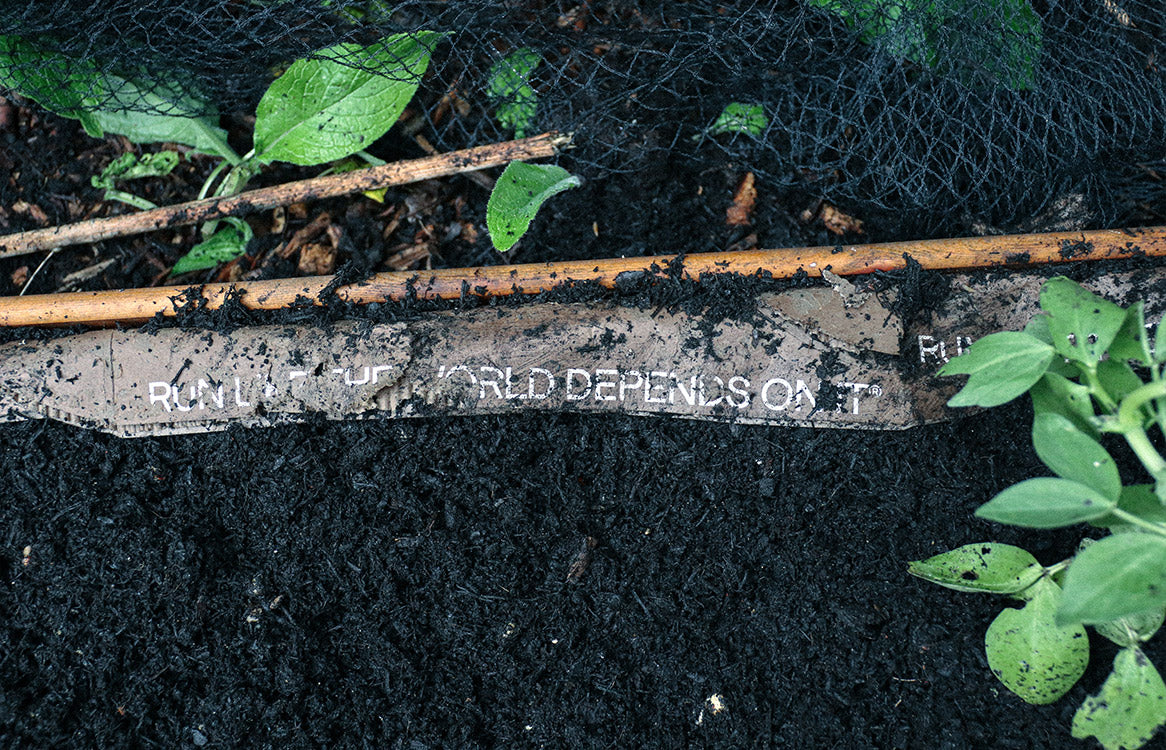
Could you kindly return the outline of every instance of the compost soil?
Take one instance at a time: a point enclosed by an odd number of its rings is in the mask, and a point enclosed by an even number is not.
[[[906,563],[972,541],[1021,543],[1048,565],[1071,554],[1081,530],[1033,533],[974,520],[973,509],[1010,483],[1044,473],[1028,444],[1028,407],[1020,405],[902,432],[852,432],[561,414],[302,425],[208,435],[126,440],[44,421],[0,427],[0,745],[7,747],[190,746],[532,747],[1065,748],[1072,712],[1104,679],[1116,649],[1095,636],[1092,666],[1066,699],[1051,707],[1029,707],[996,683],[983,657],[983,631],[1005,601],[949,591],[908,577]],[[664,162],[585,187],[580,200],[549,205],[514,260],[702,251],[740,243],[763,246],[830,244],[838,240],[805,216],[804,196],[759,201],[751,228],[726,227],[723,216],[740,175],[731,169],[698,175]],[[458,265],[499,260],[454,223],[482,225],[486,193],[465,180],[388,192],[387,202],[413,212],[387,233],[394,214],[367,202],[325,202],[261,238],[250,259],[267,274],[294,271],[258,258],[327,209],[343,231],[337,261],[355,275],[375,269],[397,243],[431,242],[423,263]],[[109,138],[78,159],[76,124],[20,108],[3,134],[14,174],[6,185],[5,231],[118,210],[88,191],[85,179],[127,144]],[[132,238],[58,253],[29,289],[53,292],[69,273],[110,257],[117,261],[80,285],[91,289],[156,284],[193,239],[192,232],[174,238]],[[760,279],[699,285],[634,283],[616,293],[626,303],[686,306],[743,316]],[[208,167],[196,160],[143,192],[165,203],[189,192]],[[927,313],[928,279],[916,270],[881,282],[902,285],[906,316]],[[178,324],[221,327],[260,321],[237,308],[211,315],[191,311]],[[0,293],[17,293],[25,258],[0,262]],[[336,312],[299,310],[264,319],[321,323]],[[410,304],[358,313],[383,319],[417,311]],[[573,288],[555,298],[587,299],[598,291]],[[17,199],[42,210],[12,211]]]

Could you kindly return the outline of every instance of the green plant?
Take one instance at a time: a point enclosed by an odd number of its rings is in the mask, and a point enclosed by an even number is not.
[[[713,123],[705,132],[709,135],[732,134],[747,134],[754,137],[760,137],[769,125],[769,121],[761,105],[730,102],[724,108]]]
[[[1088,698],[1075,715],[1071,731],[1076,738],[1096,737],[1107,750],[1142,747],[1166,721],[1166,684],[1139,647],[1160,628],[1166,608],[1166,463],[1149,436],[1152,429],[1166,436],[1166,326],[1159,324],[1151,344],[1141,301],[1126,310],[1064,278],[1048,280],[1040,291],[1041,311],[1022,332],[1001,332],[982,338],[940,370],[941,375],[969,374],[967,383],[948,403],[952,406],[997,406],[1030,392],[1034,409],[1032,440],[1036,454],[1055,476],[1029,479],[1004,490],[976,511],[978,518],[1032,528],[1057,528],[1085,522],[1110,533],[1098,540],[1085,539],[1073,557],[1045,567],[1024,549],[995,543],[972,544],[909,565],[910,573],[952,589],[1006,595],[1023,601],[1022,608],[1003,610],[989,628],[984,641],[991,669],[1006,687],[1030,703],[1049,704],[1064,695],[1078,680],[1088,660],[1087,624],[1120,647],[1112,672],[1097,695]],[[1103,435],[1121,436],[1149,475],[1150,483],[1123,483],[1114,459],[1100,441]]]
[[[510,250],[525,233],[544,202],[555,194],[582,185],[581,180],[561,167],[554,165],[533,165],[513,160],[506,168],[495,183],[487,205],[487,227],[491,241],[497,251],[504,252]]]
[[[925,68],[945,73],[961,75],[967,71],[955,70],[945,50],[957,45],[983,51],[976,59],[992,80],[1011,90],[1028,90],[1035,85],[1037,61],[1042,47],[1041,23],[1029,0],[805,0],[809,6],[824,9],[837,16],[856,32],[862,42],[880,47],[893,56],[909,60]]]
[[[136,142],[177,142],[223,158],[203,185],[199,197],[234,195],[241,191],[262,165],[280,161],[308,167],[364,153],[363,149],[390,129],[413,96],[428,65],[432,50],[445,34],[425,31],[392,35],[372,45],[339,44],[316,52],[311,58],[295,61],[270,85],[257,106],[252,150],[240,157],[227,143],[225,133],[209,118],[195,114],[210,109],[206,102],[158,82],[140,83],[97,71],[93,66],[42,53],[36,41],[0,35],[0,83],[60,114],[80,119],[87,132],[98,137],[104,132],[119,133]],[[176,264],[173,273],[206,269],[243,254],[252,232],[245,223],[234,219],[221,228],[218,221],[203,226],[204,239]],[[138,101],[150,111],[102,109],[102,103],[110,97],[119,101]]]

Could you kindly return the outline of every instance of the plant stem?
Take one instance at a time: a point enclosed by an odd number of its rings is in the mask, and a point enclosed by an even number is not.
[[[123,191],[112,189],[107,189],[104,195],[105,200],[116,200],[142,210],[152,210],[159,207],[147,199]]]
[[[1119,406],[1106,391],[1100,382],[1097,376],[1097,369],[1096,364],[1089,364],[1081,363],[1081,369],[1091,394],[1101,405],[1107,412],[1113,413],[1119,411]]]
[[[226,140],[199,118],[191,118],[191,121],[204,137],[213,142],[216,146],[217,154],[223,158],[234,167],[243,161],[229,145]]]
[[[218,164],[207,177],[200,190],[198,197],[199,200],[206,198],[216,178],[230,165],[226,160]]]
[[[1125,522],[1143,529],[1151,533],[1166,536],[1166,527],[1161,524],[1147,521],[1134,514],[1119,508],[1114,508],[1111,512],[1114,516]]]
[[[1159,380],[1142,386],[1136,389],[1124,398],[1118,411],[1118,423],[1127,442],[1149,472],[1157,480],[1166,476],[1166,462],[1153,446],[1143,426],[1143,416],[1140,411],[1143,406],[1166,395],[1166,381]]]

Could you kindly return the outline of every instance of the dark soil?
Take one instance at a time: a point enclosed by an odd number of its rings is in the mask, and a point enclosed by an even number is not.
[[[2,547],[0,738],[5,746],[215,745],[447,747],[1066,747],[1070,713],[1103,679],[1114,649],[1095,637],[1094,667],[1067,699],[1053,707],[1028,707],[994,682],[981,651],[983,631],[1002,601],[944,590],[908,577],[904,563],[966,542],[993,539],[1023,543],[1048,564],[1070,551],[1073,535],[1023,534],[972,520],[973,508],[1003,486],[1040,471],[1024,440],[1020,407],[901,434],[749,428],[658,420],[543,416],[304,426],[196,437],[123,440],[53,424],[21,424],[0,431],[6,501],[0,511]],[[725,710],[714,716],[705,702],[720,695]]]
[[[966,543],[991,539],[1023,544],[1047,564],[1071,554],[1080,532],[1028,533],[975,521],[971,512],[997,490],[1042,471],[1027,444],[1027,407],[1018,405],[949,424],[892,433],[763,428],[652,419],[543,415],[299,426],[192,437],[125,440],[46,422],[0,428],[0,747],[183,746],[574,747],[1064,748],[1073,711],[1104,679],[1116,649],[1095,636],[1093,667],[1066,699],[1052,707],[1028,707],[994,681],[983,656],[983,632],[1004,601],[941,589],[908,577],[905,563]],[[500,260],[484,239],[447,231],[460,221],[483,225],[486,193],[464,179],[391,191],[386,202],[411,212],[385,237],[392,213],[363,199],[313,204],[279,235],[262,236],[271,217],[257,217],[259,245],[241,268],[273,275],[295,271],[261,258],[325,209],[344,230],[337,261],[361,272],[381,269],[395,247],[430,242],[423,264],[449,265],[835,243],[820,223],[802,221],[804,196],[762,196],[750,229],[726,227],[723,214],[741,174],[732,168],[708,173],[661,161],[636,173],[610,176],[549,207],[515,256]],[[0,138],[1,231],[118,211],[88,187],[87,178],[126,146],[110,138],[76,159],[77,124],[14,108]],[[82,286],[91,289],[157,284],[193,240],[193,230],[169,237],[135,238],[61,252],[33,282],[30,292],[54,291],[66,274],[109,257],[118,262]],[[197,160],[175,177],[141,189],[154,201],[186,198],[210,166]],[[0,294],[19,292],[19,268],[40,262],[36,257],[0,261]],[[729,287],[710,291],[701,304],[733,298]],[[868,224],[868,240],[902,239]],[[39,206],[45,215],[11,210],[17,200]],[[265,175],[256,184],[297,176],[289,170]],[[1150,649],[1160,666],[1166,649]]]

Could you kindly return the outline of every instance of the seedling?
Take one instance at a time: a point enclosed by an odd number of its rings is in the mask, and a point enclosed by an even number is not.
[[[414,94],[429,63],[431,51],[445,34],[423,31],[392,36],[366,47],[346,43],[323,49],[308,59],[295,61],[271,84],[257,106],[253,149],[241,158],[226,142],[226,134],[208,118],[195,115],[210,109],[205,102],[166,86],[143,85],[39,52],[35,42],[0,35],[0,83],[63,115],[78,118],[89,134],[118,133],[138,143],[163,141],[182,143],[224,159],[203,185],[199,197],[234,195],[241,191],[263,164],[279,161],[305,166],[317,165],[359,154],[394,124]],[[252,231],[237,219],[221,229],[216,221],[203,226],[204,239],[176,264],[173,273],[207,269],[244,253]],[[99,105],[107,95],[126,102],[140,100],[151,112],[101,110]]]
[[[1160,628],[1166,608],[1166,462],[1154,446],[1147,430],[1166,432],[1166,332],[1160,322],[1151,345],[1141,301],[1126,310],[1060,276],[1045,283],[1040,294],[1041,313],[1022,331],[987,335],[941,369],[940,375],[969,374],[966,386],[949,401],[949,406],[997,406],[1030,392],[1034,408],[1033,443],[1037,455],[1055,476],[1027,480],[1004,490],[976,511],[978,518],[1032,528],[1057,528],[1086,522],[1111,534],[1097,541],[1085,540],[1073,557],[1044,567],[1024,549],[992,543],[970,545],[909,565],[910,573],[956,590],[1002,594],[1024,601],[1023,607],[1003,610],[986,632],[985,645],[990,668],[1007,688],[1034,705],[1055,702],[1077,682],[1089,660],[1085,624],[1121,647],[1111,673],[1098,694],[1087,699],[1074,716],[1071,733],[1078,738],[1094,737],[1108,750],[1142,748],[1166,721],[1166,684],[1139,646]],[[1098,439],[1104,434],[1120,435],[1149,475],[1150,483],[1123,483],[1113,458]]]
[[[555,165],[533,165],[513,160],[506,168],[495,184],[487,204],[487,227],[493,246],[501,253],[511,249],[525,233],[544,202],[554,195],[582,184],[580,178]]]
[[[756,138],[761,136],[770,123],[761,105],[735,102],[730,102],[707,130],[707,135],[736,134],[746,134]]]

